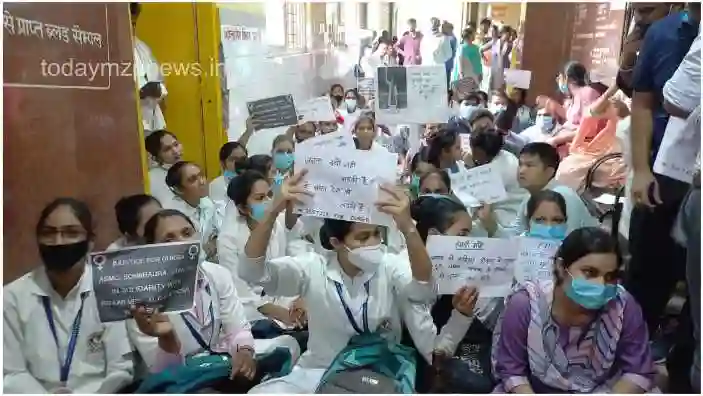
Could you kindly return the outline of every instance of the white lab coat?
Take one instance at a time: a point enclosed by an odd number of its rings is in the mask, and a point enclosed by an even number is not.
[[[177,195],[173,195],[171,199],[161,203],[165,209],[174,209],[179,211],[186,215],[193,223],[201,238],[201,243],[206,243],[214,236],[218,235],[223,216],[222,210],[218,208],[214,202],[208,197],[201,198],[199,205],[195,207],[192,206]]]
[[[86,293],[77,342],[66,386],[77,394],[114,393],[133,381],[133,365],[124,322],[101,323],[98,316],[97,304],[92,292],[92,269],[86,264],[85,272],[73,290],[63,299],[52,289],[43,265],[6,286],[3,291],[4,300],[3,349],[3,393],[23,393],[46,394],[61,386],[59,356],[63,364],[74,320],[80,309],[82,293]],[[52,334],[42,300],[45,295],[50,299],[59,346],[58,350]]]
[[[238,269],[241,264],[241,256],[251,233],[247,224],[245,217],[241,215],[233,202],[229,201],[225,209],[224,221],[217,242],[217,246],[220,264],[228,270],[233,281],[239,298],[245,308],[246,316],[250,322],[267,318],[257,310],[265,304],[270,303],[289,308],[296,296],[274,298],[267,296],[262,297],[262,288],[253,284],[248,283],[240,278],[238,274]],[[303,254],[312,250],[312,246],[301,238],[302,225],[298,224],[293,230],[286,230],[284,217],[283,213],[276,223],[268,245],[267,256],[272,259],[289,255],[296,255]]]
[[[219,201],[223,201],[225,202],[229,200],[227,194],[227,190],[229,181],[222,175],[213,180],[209,185],[209,198],[215,202]]]
[[[150,82],[160,82],[162,94],[160,99],[150,98],[140,99],[143,127],[146,137],[153,131],[165,129],[166,125],[164,116],[160,107],[159,102],[165,98],[168,94],[164,83],[164,79],[159,65],[148,46],[142,41],[135,37],[134,40],[134,77],[138,87],[140,89]]]
[[[169,165],[164,165],[162,166],[154,166],[149,169],[149,174],[150,194],[154,197],[163,205],[172,199],[175,195],[171,189],[167,185],[165,181]]]
[[[180,355],[172,355],[160,350],[157,338],[146,335],[139,330],[135,320],[131,319],[127,321],[128,336],[146,364],[153,371],[164,368],[165,363],[169,362],[173,363],[182,362],[184,358],[204,351],[185,323],[186,318],[203,339],[215,352],[230,353],[236,352],[238,346],[246,346],[255,347],[250,325],[246,318],[242,304],[237,298],[233,284],[227,270],[219,265],[205,261],[200,264],[196,285],[195,302],[194,307],[182,315],[178,313],[167,313],[173,326],[181,345]],[[212,305],[212,316],[209,312]]]
[[[431,33],[424,36],[423,37],[420,43],[420,51],[422,59],[422,66],[431,65],[440,65],[444,66],[447,61],[452,57],[453,53],[449,37],[441,33]]]
[[[409,262],[401,256],[388,254],[375,272],[361,274],[352,279],[343,272],[335,255],[322,256],[314,252],[302,255],[281,257],[271,260],[242,258],[238,275],[250,282],[258,282],[268,295],[287,296],[301,295],[306,300],[309,335],[308,348],[290,375],[261,384],[251,393],[310,393],[314,391],[323,372],[356,333],[345,313],[335,283],[341,284],[342,295],[357,323],[362,326],[362,306],[367,299],[364,285],[368,282],[368,327],[381,332],[391,341],[400,342],[402,330],[402,322],[406,324],[420,353],[430,362],[435,345],[436,333],[428,330],[427,321],[429,312],[412,308],[413,304],[425,305],[433,301],[436,293],[432,283],[419,282],[413,279]]]
[[[499,224],[504,227],[508,227],[512,224],[518,213],[520,207],[524,199],[529,196],[529,192],[519,186],[517,178],[519,163],[518,158],[511,153],[505,150],[501,150],[491,163],[497,166],[507,193],[507,198],[492,205]]]

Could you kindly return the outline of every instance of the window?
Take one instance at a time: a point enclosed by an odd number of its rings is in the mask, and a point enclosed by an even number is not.
[[[306,51],[306,16],[305,3],[295,3],[285,2],[285,43],[287,49],[297,50]]]
[[[341,2],[328,2],[326,5],[326,44],[334,47],[343,46],[345,42],[344,35],[344,8]]]
[[[368,2],[363,2],[365,3],[359,3],[358,7],[359,23],[359,28],[362,29],[368,29]]]

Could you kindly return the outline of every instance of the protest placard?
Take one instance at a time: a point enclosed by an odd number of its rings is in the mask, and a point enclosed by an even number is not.
[[[517,250],[514,239],[479,238],[436,235],[430,235],[427,240],[427,249],[433,265],[433,276],[438,286],[439,294],[453,294],[463,286],[474,286],[478,288],[480,297],[506,297],[510,292],[513,279],[514,266]]]
[[[413,123],[419,124],[430,123],[445,123],[449,117],[450,111],[448,104],[446,73],[444,66],[436,65],[437,66],[381,67],[377,69],[375,111],[377,123],[395,125]]]
[[[379,212],[374,205],[378,200],[381,192],[379,186],[385,183],[395,184],[396,156],[385,151],[367,151],[352,149],[348,147],[325,147],[323,151],[312,145],[300,145],[296,149],[295,173],[303,169],[309,170],[304,181],[305,189],[315,194],[307,202],[296,207],[295,212],[302,215],[390,226],[393,221],[391,217]]]
[[[302,142],[297,145],[297,153],[302,148],[304,149],[308,147],[313,150],[317,150],[332,147],[332,148],[337,147],[339,148],[344,147],[355,148],[355,146],[352,135],[343,131],[334,132],[316,136]]]
[[[457,196],[469,195],[477,201],[490,204],[502,201],[507,198],[507,193],[497,165],[493,163],[488,164],[476,167],[466,170],[462,170],[452,177],[452,188]]]
[[[375,99],[376,95],[375,79],[370,77],[363,77],[357,79],[357,90],[359,94],[365,99],[366,103],[369,103],[370,101]]]
[[[309,122],[331,121],[335,121],[336,117],[329,97],[323,95],[322,97],[314,98],[296,106],[298,113],[300,123]]]
[[[541,239],[525,237],[517,237],[518,255],[515,264],[515,278],[519,283],[523,283],[527,281],[553,281],[554,257],[557,250],[560,245],[559,241]]]
[[[253,126],[255,130],[268,129],[294,125],[298,125],[298,116],[292,95],[281,95],[277,96],[248,102],[246,104]]]
[[[515,69],[504,69],[504,73],[505,79],[506,84],[515,88],[529,89],[531,80],[531,71],[527,70]]]
[[[93,267],[93,287],[100,319],[104,323],[123,320],[131,318],[130,307],[138,303],[150,308],[155,308],[162,312],[177,312],[191,309],[194,304],[194,290],[199,260],[200,242],[178,242],[134,247],[91,254],[89,261]]]

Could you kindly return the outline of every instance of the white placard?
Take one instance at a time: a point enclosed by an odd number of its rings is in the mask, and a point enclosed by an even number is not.
[[[688,183],[692,183],[694,175],[696,171],[696,158],[700,149],[700,142],[697,142],[692,139],[682,138],[681,133],[686,125],[686,120],[671,116],[668,121],[662,141],[659,148],[653,168],[654,173],[663,175]]]
[[[357,150],[346,147],[334,147],[326,146],[323,150],[313,145],[301,145],[296,148],[295,172],[304,168],[308,170],[304,183],[306,189],[314,194],[306,203],[295,208],[296,213],[307,216],[337,219],[365,223],[390,226],[393,222],[391,217],[379,212],[374,205],[379,199],[381,192],[380,185],[386,183],[395,184],[396,156],[384,150],[372,151]]]
[[[527,70],[515,69],[504,69],[505,75],[505,79],[506,85],[511,86],[517,88],[525,89],[529,89],[531,80],[531,71]]]
[[[470,140],[471,136],[470,134],[460,134],[461,144],[461,149],[466,152],[471,152]]]
[[[516,239],[479,238],[430,235],[427,240],[427,249],[433,265],[433,276],[438,286],[439,294],[453,294],[463,286],[468,285],[478,287],[480,297],[505,297],[510,293],[514,272],[514,265],[517,253]]]
[[[336,117],[329,97],[325,96],[315,98],[302,103],[302,104],[295,106],[298,113],[300,123],[308,122],[331,121],[335,121]]]
[[[560,245],[559,241],[525,237],[518,237],[518,255],[515,264],[515,279],[521,284],[527,281],[553,281],[554,259],[557,250]]]
[[[507,199],[507,193],[501,176],[500,171],[494,163],[484,165],[465,170],[460,170],[459,174],[454,178],[452,178],[452,189],[455,193],[463,196],[468,195],[480,202],[490,204],[502,201]]]
[[[445,123],[451,114],[448,106],[446,72],[444,65],[437,66],[381,67],[377,69],[376,83],[376,98],[374,106],[377,121],[382,124],[392,125],[414,123],[418,124],[429,123]]]
[[[351,135],[342,131],[337,131],[330,133],[324,134],[313,137],[302,142],[297,145],[296,153],[298,153],[301,148],[305,149],[305,148],[309,147],[311,151],[327,148],[339,148],[346,147],[355,149],[355,144]]]

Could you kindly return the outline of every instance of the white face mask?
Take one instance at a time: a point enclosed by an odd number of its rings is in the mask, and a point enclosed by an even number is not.
[[[345,99],[345,103],[349,110],[350,109],[355,109],[357,105],[357,101],[354,99]]]
[[[385,254],[385,245],[379,244],[375,245],[350,249],[347,246],[349,261],[363,272],[368,273],[375,272],[381,263]]]

